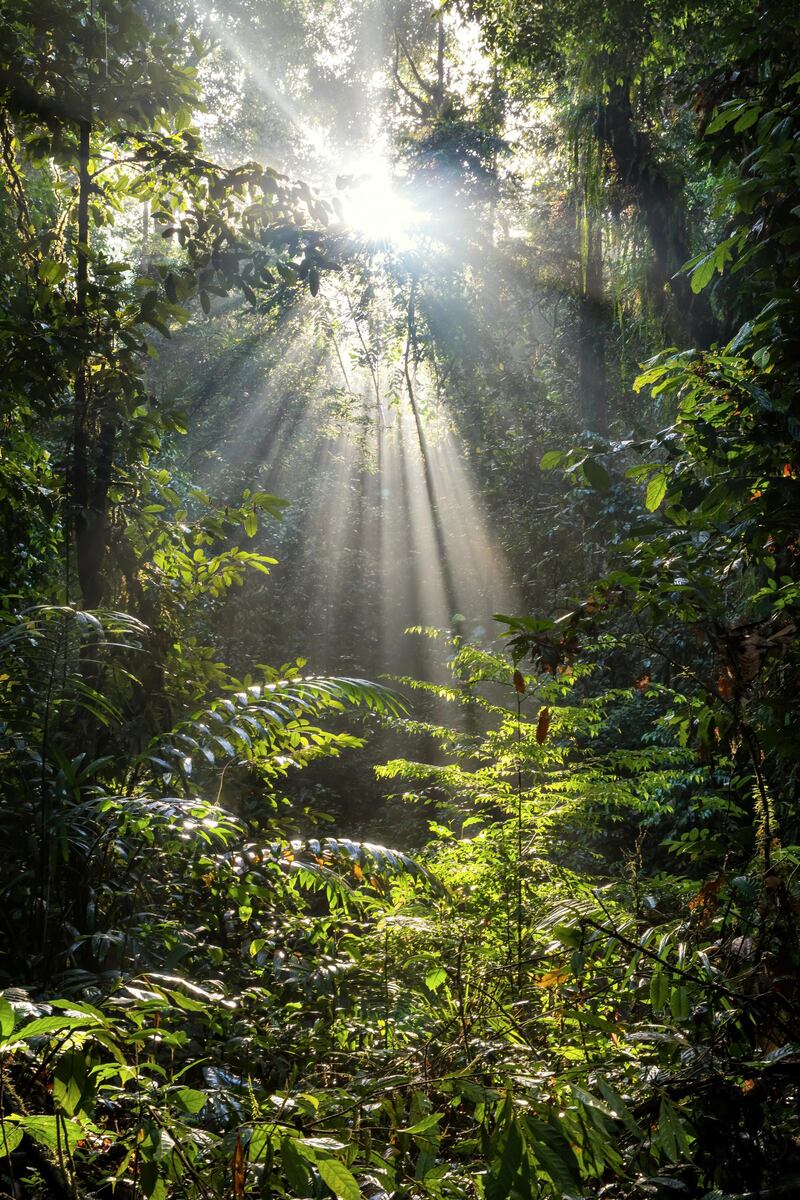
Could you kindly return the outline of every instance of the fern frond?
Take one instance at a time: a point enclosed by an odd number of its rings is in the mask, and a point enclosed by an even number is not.
[[[369,842],[354,841],[350,839],[329,837],[319,839],[313,838],[276,841],[266,845],[252,843],[220,855],[220,861],[226,862],[237,876],[243,876],[265,864],[277,865],[289,872],[307,872],[307,879],[326,886],[334,877],[338,884],[345,883],[348,890],[353,888],[352,878],[356,884],[375,879],[388,880],[405,875],[424,881],[434,890],[443,892],[443,885],[426,867],[402,851]]]
[[[362,741],[351,734],[326,731],[316,723],[319,717],[361,707],[382,716],[400,717],[407,709],[398,694],[379,684],[357,678],[308,676],[254,684],[220,698],[193,714],[155,742],[144,757],[163,772],[187,777],[201,760],[213,768],[237,762],[255,764],[268,776],[282,775],[293,766],[305,764],[321,756],[337,755],[341,749],[362,745]]]
[[[0,614],[0,624],[8,627],[0,635],[0,655],[7,651],[13,653],[16,647],[20,647],[27,653],[42,653],[64,642],[65,627],[83,640],[90,639],[101,645],[138,649],[142,648],[140,639],[148,633],[148,627],[132,615],[112,610],[84,610],[68,605],[34,605],[16,612]]]

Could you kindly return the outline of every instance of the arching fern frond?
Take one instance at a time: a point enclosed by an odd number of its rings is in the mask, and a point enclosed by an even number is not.
[[[272,777],[285,774],[290,767],[304,765],[319,757],[335,755],[345,748],[361,745],[361,739],[349,734],[324,730],[317,722],[321,717],[360,707],[382,716],[400,717],[406,710],[401,697],[383,686],[358,678],[310,676],[254,684],[230,694],[199,710],[153,744],[145,757],[164,774],[186,777],[202,762],[215,769],[237,763],[256,765],[263,774]]]
[[[332,837],[273,841],[267,845],[252,843],[219,855],[219,861],[225,863],[239,877],[276,865],[291,873],[299,873],[304,876],[303,881],[319,886],[327,886],[335,879],[337,886],[350,890],[360,885],[382,883],[404,875],[423,881],[436,891],[443,892],[443,885],[423,864],[401,851],[372,843]]]
[[[23,646],[29,651],[60,645],[63,640],[65,623],[79,639],[91,639],[105,645],[124,645],[126,649],[140,648],[140,639],[149,631],[143,623],[129,614],[110,610],[87,611],[68,605],[35,605],[16,612],[0,614],[0,623],[4,627],[0,637],[0,654],[12,653],[14,647]]]

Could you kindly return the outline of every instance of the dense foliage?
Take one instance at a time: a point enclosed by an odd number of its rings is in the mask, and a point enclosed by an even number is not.
[[[800,77],[795,4],[553,3],[495,0],[445,7],[327,3],[190,5],[132,0],[1,0],[0,112],[0,427],[0,1191],[5,1197],[368,1200],[794,1196],[800,1189],[800,1001],[798,776],[800,445]],[[417,224],[373,237],[354,227],[345,202],[353,179],[326,175],[325,140],[344,151],[389,130],[398,190],[417,201]],[[490,646],[481,605],[513,602]],[[386,631],[396,621],[415,625],[401,646]]]

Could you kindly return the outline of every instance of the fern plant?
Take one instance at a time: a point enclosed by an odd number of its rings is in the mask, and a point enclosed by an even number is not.
[[[485,1195],[575,1194],[597,1187],[603,1178],[680,1181],[686,1164],[701,1178],[709,1120],[737,1099],[735,1081],[766,1045],[757,1025],[766,1020],[773,1039],[788,1015],[758,997],[748,931],[758,925],[759,868],[743,865],[740,877],[704,876],[703,832],[719,838],[738,829],[740,819],[720,767],[697,761],[674,718],[686,699],[662,686],[604,689],[592,665],[524,676],[498,657],[451,639],[453,686],[405,683],[472,712],[470,723],[399,722],[413,737],[422,732],[437,739],[444,761],[393,760],[380,770],[384,778],[404,782],[408,800],[436,805],[431,862],[447,885],[449,901],[434,909],[409,890],[382,924],[403,947],[398,956],[414,965],[404,982],[409,1029],[425,1021],[441,1091],[473,1102],[486,1164]],[[703,1048],[711,1040],[718,1049],[712,1060]],[[736,1132],[731,1133],[731,1154],[740,1152]],[[765,1135],[780,1140],[779,1121]],[[708,1100],[708,1087],[718,1088],[717,1104]]]
[[[2,787],[4,968],[7,982],[15,982],[20,965],[33,963],[51,985],[55,971],[68,971],[75,985],[99,972],[118,971],[141,943],[141,931],[153,921],[134,915],[143,903],[152,910],[163,900],[198,846],[246,841],[246,822],[219,804],[225,773],[256,772],[248,786],[268,791],[257,828],[263,838],[288,842],[289,835],[275,809],[274,781],[288,771],[361,742],[348,733],[325,730],[320,720],[358,706],[392,717],[402,713],[402,701],[387,689],[361,680],[302,676],[297,666],[259,684],[230,682],[228,692],[191,713],[136,756],[127,751],[128,727],[140,700],[137,671],[149,653],[147,627],[124,614],[41,606],[6,618],[0,641],[0,680],[7,714],[0,744],[4,770]],[[31,953],[31,935],[39,944],[39,954]]]

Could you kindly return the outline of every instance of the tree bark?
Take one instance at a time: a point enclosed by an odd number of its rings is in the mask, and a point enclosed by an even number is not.
[[[74,389],[73,436],[70,478],[70,507],[74,531],[78,577],[84,603],[89,607],[93,606],[96,587],[87,544],[89,517],[89,456],[87,430],[88,403],[87,358],[88,332],[86,319],[90,225],[89,204],[91,181],[89,168],[90,154],[91,122],[87,117],[79,122],[79,181],[77,223],[76,314],[80,349]]]
[[[91,173],[90,164],[92,125],[87,116],[79,123],[79,181],[77,223],[76,306],[77,327],[80,346],[75,379],[72,452],[68,484],[69,504],[74,530],[75,558],[82,601],[87,608],[95,608],[102,602],[106,589],[103,568],[108,536],[107,501],[111,478],[117,424],[109,419],[103,420],[98,434],[94,437],[88,371],[90,336],[87,307],[89,278]]]
[[[579,297],[578,338],[580,395],[583,421],[586,431],[606,436],[608,431],[604,304],[603,299],[602,246],[601,229],[590,213],[581,218],[585,222],[580,265],[581,276]]]
[[[611,153],[619,183],[630,192],[640,212],[653,249],[653,265],[649,289],[657,310],[676,336],[707,345],[716,335],[716,324],[707,295],[692,293],[687,276],[677,273],[691,256],[682,192],[683,180],[671,176],[663,164],[659,162],[649,135],[636,129],[630,95],[630,81],[624,80],[613,85],[600,114],[598,131],[601,140]]]

